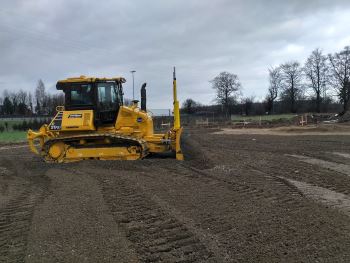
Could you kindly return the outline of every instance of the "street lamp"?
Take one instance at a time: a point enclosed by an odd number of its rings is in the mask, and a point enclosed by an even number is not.
[[[133,73],[132,74],[133,86],[133,100],[135,100],[134,95],[134,73],[137,71],[133,70],[129,72]]]

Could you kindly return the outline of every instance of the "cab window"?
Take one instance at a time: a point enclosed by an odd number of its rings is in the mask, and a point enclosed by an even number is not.
[[[92,105],[93,103],[93,95],[92,88],[90,84],[84,84],[82,85],[76,85],[72,86],[69,90],[70,94],[70,104],[73,106],[77,106]]]

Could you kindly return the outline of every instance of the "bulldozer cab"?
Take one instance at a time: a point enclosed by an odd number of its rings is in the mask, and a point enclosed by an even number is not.
[[[92,79],[89,81],[79,81],[80,79],[76,81],[72,81],[58,82],[56,86],[58,90],[62,90],[65,94],[65,110],[69,111],[76,110],[94,110],[94,120],[95,126],[100,126],[115,123],[120,108],[123,104],[122,82],[115,79],[106,80]]]

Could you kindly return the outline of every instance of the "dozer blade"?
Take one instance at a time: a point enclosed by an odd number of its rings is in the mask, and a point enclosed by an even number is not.
[[[39,155],[40,154],[34,143],[35,140],[39,140],[41,148],[44,144],[45,133],[43,133],[40,129],[39,132],[35,132],[30,129],[29,130],[27,134],[27,138],[30,150],[34,153]]]
[[[184,157],[181,150],[181,144],[180,146],[181,140],[181,136],[183,128],[181,126],[180,117],[179,102],[177,99],[177,88],[176,73],[175,68],[174,66],[173,77],[173,92],[174,118],[174,126],[172,131],[175,133],[175,141],[175,145],[172,147],[175,148],[176,158],[178,160],[184,160]]]
[[[181,126],[181,128],[175,131],[176,137],[175,145],[176,159],[179,160],[184,160],[184,158],[181,148],[181,136],[183,128]]]

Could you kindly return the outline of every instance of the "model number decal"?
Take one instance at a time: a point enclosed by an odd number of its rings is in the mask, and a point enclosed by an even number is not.
[[[60,130],[61,128],[61,126],[53,125],[51,125],[50,128],[50,130]]]

